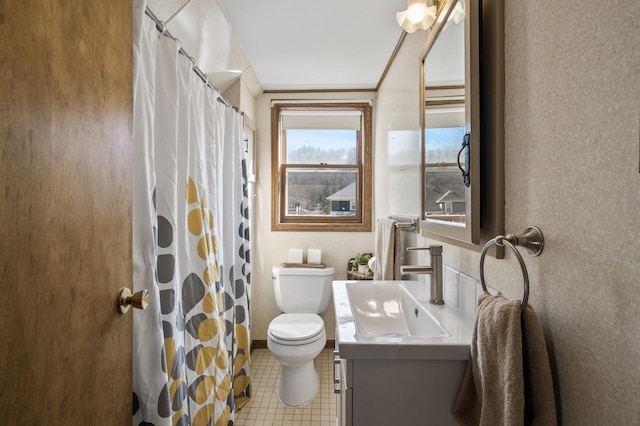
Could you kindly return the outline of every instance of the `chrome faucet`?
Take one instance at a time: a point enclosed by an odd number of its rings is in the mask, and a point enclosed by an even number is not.
[[[442,256],[443,247],[440,245],[432,245],[428,247],[407,247],[406,251],[425,250],[430,250],[430,265],[401,265],[401,274],[431,274],[430,297],[430,303],[437,305],[445,304],[443,296],[443,279]]]

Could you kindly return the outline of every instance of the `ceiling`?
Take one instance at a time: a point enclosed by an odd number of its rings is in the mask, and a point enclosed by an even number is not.
[[[375,89],[403,32],[396,22],[395,13],[406,8],[406,0],[268,0],[148,0],[147,4],[160,20],[167,21],[167,29],[179,39],[183,48],[196,59],[200,68],[222,92],[241,76],[255,96],[266,90],[283,90]]]

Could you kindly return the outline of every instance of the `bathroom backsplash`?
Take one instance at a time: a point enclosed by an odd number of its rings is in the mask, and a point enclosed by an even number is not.
[[[478,297],[483,293],[481,282],[448,266],[444,265],[444,295],[445,303],[449,305],[458,307],[464,314],[475,320]],[[495,289],[488,287],[489,292],[493,294],[499,293]]]

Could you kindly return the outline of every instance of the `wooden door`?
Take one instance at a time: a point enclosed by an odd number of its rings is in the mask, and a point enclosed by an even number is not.
[[[115,301],[119,287],[131,287],[132,271],[131,214],[132,138],[132,5],[130,1],[0,0],[0,266],[0,339],[0,423],[10,425],[131,425],[132,397],[132,313],[116,314]]]

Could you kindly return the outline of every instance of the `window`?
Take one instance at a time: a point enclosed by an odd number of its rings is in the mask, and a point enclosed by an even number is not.
[[[464,86],[427,86],[425,90],[425,113],[424,120],[425,124],[424,135],[425,146],[424,167],[424,184],[423,217],[431,221],[438,220],[457,226],[464,226],[466,215],[466,188],[463,180],[460,176],[460,168],[464,166],[465,159],[460,150],[465,133],[465,121]]]
[[[372,173],[371,168],[372,132],[372,109],[369,103],[347,103],[281,102],[275,101],[272,108],[272,230],[281,231],[371,231],[371,215]]]

